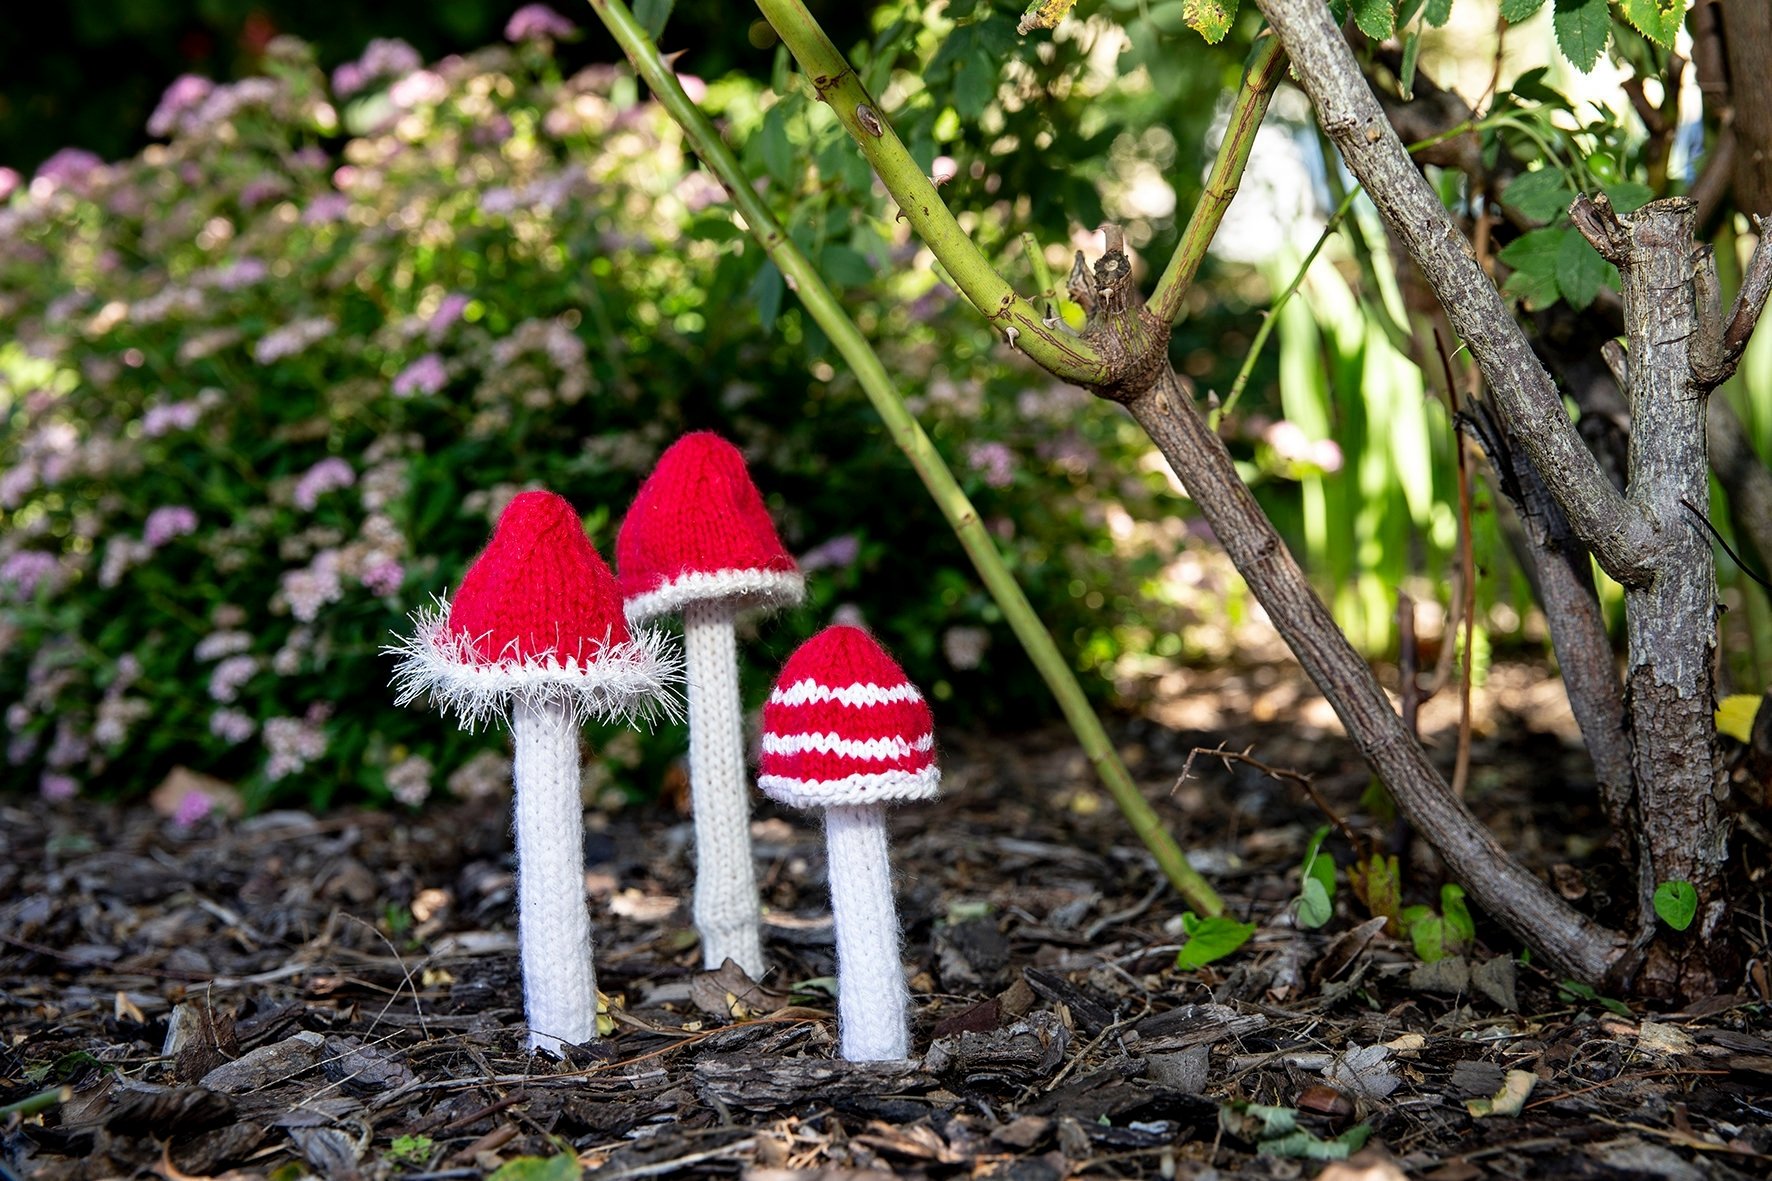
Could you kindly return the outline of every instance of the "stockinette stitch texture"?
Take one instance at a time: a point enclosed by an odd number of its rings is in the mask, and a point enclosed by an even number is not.
[[[617,538],[616,559],[628,617],[637,622],[680,611],[686,603],[719,598],[735,600],[740,608],[795,605],[803,598],[803,578],[782,543],[738,448],[710,431],[685,434],[664,453],[640,489]]]
[[[939,770],[935,762],[932,715],[921,694],[871,636],[855,627],[833,626],[808,640],[786,663],[765,707],[760,787],[775,800],[795,806],[823,808],[838,961],[839,1040],[842,1057],[852,1061],[899,1059],[909,1054],[908,991],[899,954],[899,932],[892,890],[885,812],[888,803],[934,798],[939,789]]]
[[[803,579],[781,542],[738,450],[715,434],[700,432],[684,436],[666,450],[641,488],[617,535],[618,568],[631,621],[681,612],[688,667],[689,756],[697,873],[692,907],[705,967],[716,968],[730,957],[755,979],[764,975],[759,901],[749,831],[750,797],[745,764],[734,621],[739,613],[794,604],[803,596]]]
[[[554,1051],[596,1038],[596,990],[584,879],[578,721],[585,717],[613,718],[676,713],[674,687],[681,660],[655,631],[629,631],[614,577],[586,536],[578,514],[560,497],[542,491],[517,496],[502,514],[491,542],[468,570],[453,603],[443,600],[415,616],[415,632],[390,651],[400,659],[394,679],[401,705],[425,694],[469,728],[493,718],[509,718],[513,729],[519,947],[530,1047]]]

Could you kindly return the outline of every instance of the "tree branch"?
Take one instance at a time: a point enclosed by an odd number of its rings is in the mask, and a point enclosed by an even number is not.
[[[1155,315],[1165,324],[1173,324],[1179,315],[1185,295],[1240,184],[1256,134],[1287,63],[1278,39],[1265,35],[1257,42],[1230,113],[1225,133],[1202,194],[1189,219],[1178,246],[1149,298]]]
[[[933,444],[903,403],[882,362],[810,261],[800,252],[750,184],[739,163],[660,58],[656,47],[621,0],[588,0],[642,78],[682,128],[688,141],[729,193],[755,239],[794,284],[797,296],[845,359],[884,422],[950,524],[986,586],[1071,725],[1082,748],[1131,827],[1187,904],[1204,915],[1222,913],[1222,899],[1192,867],[1132,780],[1071,670],[998,552],[994,540]]]
[[[1392,129],[1322,0],[1257,0],[1290,55],[1324,129],[1436,293],[1452,325],[1479,364],[1508,425],[1565,512],[1574,531],[1612,577],[1626,585],[1641,584],[1651,578],[1659,540],[1649,520],[1614,489],[1568,419],[1556,389],[1464,238]]]
[[[868,94],[858,75],[800,0],[758,0],[758,7],[799,64],[819,99],[827,103],[886,187],[919,238],[930,248],[962,293],[1011,344],[1058,377],[1088,385],[1111,379],[1108,367],[1086,342],[1045,323],[1031,303],[1017,295],[986,259],[941,200],[933,183],[921,170],[897,136],[876,99]]]

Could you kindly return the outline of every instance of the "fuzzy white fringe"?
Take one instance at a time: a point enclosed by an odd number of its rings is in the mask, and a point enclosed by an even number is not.
[[[664,631],[634,628],[627,643],[604,646],[594,658],[583,661],[571,657],[563,663],[549,655],[488,661],[475,650],[474,638],[448,630],[449,602],[442,597],[411,615],[415,630],[382,650],[398,659],[391,683],[401,707],[424,697],[447,715],[454,714],[469,732],[496,722],[505,723],[518,703],[538,709],[556,703],[573,726],[589,720],[649,724],[680,721],[682,714],[683,654]]]
[[[681,613],[690,603],[716,600],[729,603],[733,617],[753,611],[768,611],[797,605],[804,599],[804,578],[798,571],[755,570],[730,570],[709,572],[693,571],[683,573],[650,590],[628,598],[623,607],[629,623],[647,622],[660,616]]]

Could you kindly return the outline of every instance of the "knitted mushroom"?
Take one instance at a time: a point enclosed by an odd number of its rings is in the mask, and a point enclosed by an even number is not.
[[[467,571],[455,596],[415,615],[415,632],[389,651],[400,657],[394,680],[401,706],[424,695],[468,729],[507,718],[514,732],[515,833],[518,862],[519,942],[529,1045],[558,1053],[563,1043],[579,1044],[595,1038],[597,998],[584,879],[579,726],[585,719],[634,719],[675,712],[680,659],[657,632],[629,631],[613,574],[589,541],[577,512],[559,495],[538,491],[519,494],[506,508],[487,547]]]
[[[628,617],[634,623],[681,612],[686,649],[690,772],[697,865],[693,910],[705,967],[717,968],[729,957],[755,979],[764,975],[759,910],[749,832],[749,791],[745,767],[734,621],[741,612],[795,605],[803,596],[803,579],[782,544],[737,448],[713,433],[699,432],[683,436],[665,452],[639,492],[617,536],[617,564]]]
[[[827,628],[802,645],[787,661],[765,706],[760,788],[779,803],[824,810],[831,898],[838,960],[840,1054],[850,1061],[898,1059],[908,1054],[908,993],[899,956],[897,916],[892,894],[885,815],[888,804],[935,798],[939,788],[939,770],[934,761],[932,717],[925,700],[890,656],[862,629],[840,625]]]

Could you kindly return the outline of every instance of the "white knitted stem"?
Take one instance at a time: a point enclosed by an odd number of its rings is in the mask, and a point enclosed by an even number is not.
[[[697,869],[693,907],[694,920],[700,935],[704,968],[718,968],[729,956],[755,980],[764,975],[759,906],[749,829],[750,805],[743,744],[736,646],[730,607],[716,603],[696,602],[684,607],[684,631],[687,662],[690,776],[694,819]]]
[[[562,1043],[578,1044],[595,1039],[597,998],[583,864],[584,828],[580,789],[579,730],[570,708],[558,702],[517,703],[512,712],[514,735],[515,834],[518,859],[519,940],[525,1012],[530,1048],[560,1053]]]
[[[905,1059],[909,1048],[908,1011],[909,997],[899,953],[899,931],[892,890],[884,807],[859,805],[825,808],[828,868],[838,961],[838,998],[840,1053],[849,1061]]]

